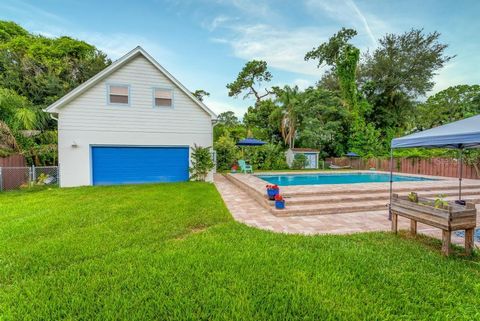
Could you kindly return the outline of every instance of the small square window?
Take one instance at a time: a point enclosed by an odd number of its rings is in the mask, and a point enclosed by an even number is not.
[[[172,107],[173,105],[173,94],[172,90],[166,89],[154,89],[154,106],[159,107]]]
[[[112,104],[129,104],[129,87],[126,85],[109,85],[109,103]]]

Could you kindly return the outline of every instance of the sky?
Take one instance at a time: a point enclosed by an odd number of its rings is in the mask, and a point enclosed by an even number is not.
[[[441,33],[440,41],[448,44],[447,55],[457,55],[435,77],[435,86],[431,94],[457,84],[480,84],[480,0],[401,0],[179,0],[96,1],[92,0],[0,0],[0,19],[14,21],[33,33],[56,37],[65,35],[91,43],[104,52],[114,61],[138,45],[142,46],[162,65],[190,90],[203,89],[211,94],[204,102],[217,113],[232,109],[240,118],[253,101],[229,97],[226,84],[233,81],[246,62],[253,59],[266,60],[273,75],[271,85],[297,85],[302,89],[315,84],[326,70],[317,68],[316,63],[303,61],[305,53],[325,41],[342,27],[353,28],[359,32],[353,43],[363,51],[374,50],[378,45],[378,39],[389,33],[402,33],[413,28],[423,28],[425,32],[437,31]]]

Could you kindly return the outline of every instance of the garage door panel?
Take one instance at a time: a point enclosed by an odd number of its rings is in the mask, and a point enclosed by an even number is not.
[[[157,182],[175,182],[188,180],[189,152],[188,147],[145,147],[99,146],[97,147],[92,147],[92,180],[94,185],[133,184]]]

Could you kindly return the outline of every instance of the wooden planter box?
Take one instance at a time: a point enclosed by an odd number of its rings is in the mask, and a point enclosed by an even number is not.
[[[474,232],[476,225],[476,220],[477,212],[474,203],[468,203],[464,206],[456,204],[453,202],[448,202],[448,206],[440,208],[435,208],[435,201],[427,198],[417,197],[419,202],[413,202],[406,196],[400,196],[397,194],[393,194],[391,206],[392,220],[392,231],[397,233],[398,227],[398,216],[402,216],[411,220],[411,230],[412,234],[416,234],[417,228],[417,222],[419,222],[442,229],[442,253],[445,255],[450,255],[451,232],[458,230],[465,230],[465,249],[467,254],[470,255],[474,244]]]

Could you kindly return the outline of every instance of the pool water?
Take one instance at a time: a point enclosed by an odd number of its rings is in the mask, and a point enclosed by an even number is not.
[[[474,238],[476,242],[480,242],[480,228],[475,229]],[[456,231],[454,232],[456,236],[464,238],[465,236],[465,231],[461,230],[462,231]]]
[[[279,175],[258,175],[256,176],[272,184],[276,184],[281,186],[304,185],[344,184],[367,183],[390,182],[390,174],[386,173],[323,173],[321,174],[301,174]],[[393,182],[418,181],[431,181],[432,179],[420,177],[393,175]]]

